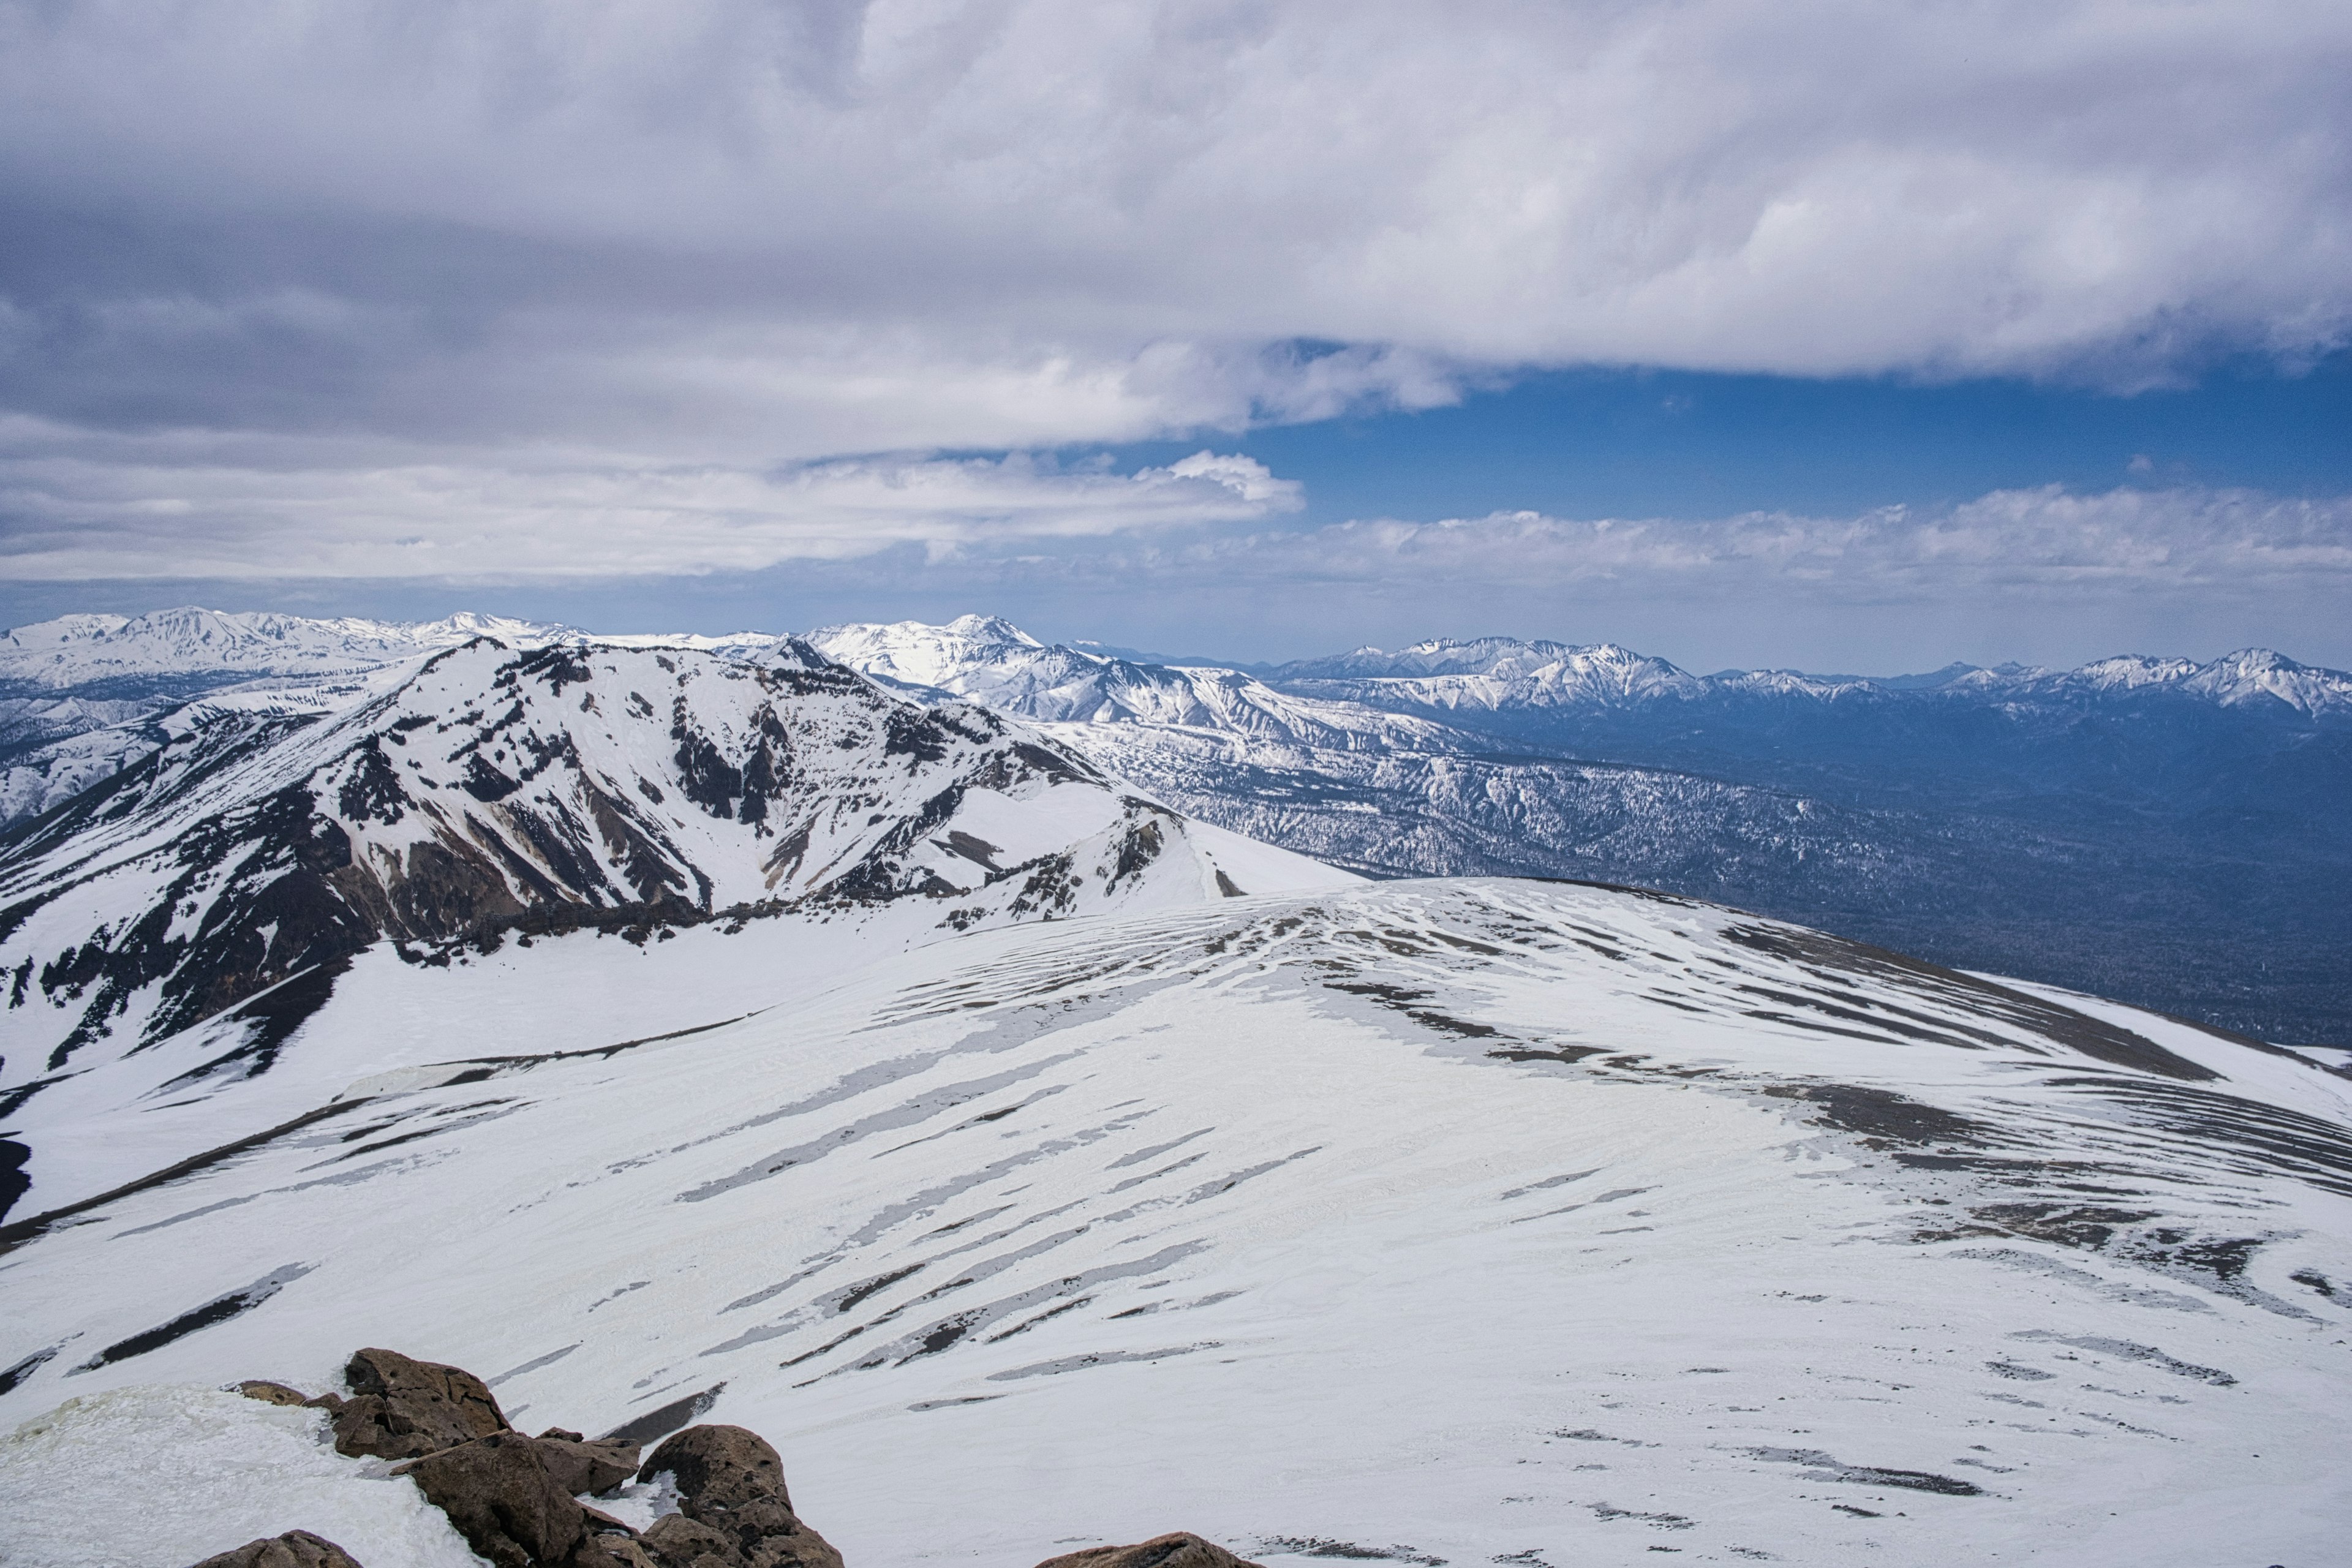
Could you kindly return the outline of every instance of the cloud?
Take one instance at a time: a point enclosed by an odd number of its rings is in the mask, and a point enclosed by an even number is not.
[[[66,425],[582,447],[739,468],[861,451],[1041,447],[1448,401],[1470,379],[1524,365],[1604,363],[1794,374],[2049,374],[2130,386],[2179,375],[2221,352],[2306,357],[2343,342],[2352,320],[2352,10],[2291,0],[1812,0],[1563,5],[1529,0],[1180,0],[1108,6],[1068,0],[17,0],[0,6],[0,404]]]
[[[838,460],[764,470],[612,463],[581,456],[503,454],[499,463],[461,456],[360,468],[330,443],[245,442],[241,447],[186,437],[99,437],[20,421],[0,423],[0,512],[15,519],[0,537],[0,572],[21,582],[211,578],[235,581],[438,578],[463,581],[623,578],[761,570],[787,561],[844,560],[914,543],[940,560],[970,547],[1252,521],[1297,508],[1299,487],[1247,458],[1203,451],[1168,466],[1119,475],[1100,465],[1068,468],[1037,458]]]
[[[2277,647],[2298,658],[2352,667],[2352,497],[2292,498],[2239,489],[2125,488],[2084,495],[2053,486],[1994,491],[1949,508],[1890,507],[1833,517],[1761,511],[1716,519],[1570,519],[1522,511],[1433,522],[1367,520],[1299,530],[1245,525],[1212,531],[971,552],[945,566],[852,562],[802,584],[817,619],[996,609],[1052,634],[1247,658],[1290,658],[1370,642],[1394,647],[1426,637],[1506,634],[1581,642],[1614,640],[1701,668],[1772,665],[1885,671],[1934,668],[1954,658],[1989,664],[2015,658],[2066,666],[2125,651],[2210,656],[2247,645]]]
[[[1127,569],[1282,580],[1297,585],[1419,595],[1439,589],[1504,588],[1616,597],[1695,600],[1767,594],[1788,605],[1941,603],[1994,593],[2076,601],[2103,595],[2259,593],[2287,584],[2306,594],[2352,591],[2352,498],[2297,499],[2239,489],[2124,488],[2085,496],[2054,486],[1994,491],[1950,509],[1889,507],[1842,518],[1758,511],[1718,520],[1566,520],[1525,510],[1434,522],[1352,521],[1304,532],[1258,532],[1171,548],[1141,548]]]

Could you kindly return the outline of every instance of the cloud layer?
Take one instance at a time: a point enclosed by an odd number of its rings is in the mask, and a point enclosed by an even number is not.
[[[1448,400],[1467,378],[1522,365],[1607,363],[1781,372],[2048,373],[2128,385],[2177,374],[2221,351],[2304,356],[2344,342],[2352,299],[2352,10],[2323,0],[1793,0],[1787,5],[1239,0],[1101,5],[1069,0],[520,0],[491,7],[454,0],[8,0],[0,9],[0,403],[59,425],[597,447],[665,463],[752,465],[879,450],[1028,448]]]
[[[238,581],[440,578],[464,582],[614,578],[759,571],[789,561],[843,560],[914,543],[935,559],[964,548],[1250,521],[1297,509],[1299,487],[1247,458],[1203,451],[1168,466],[1119,475],[1100,465],[1072,469],[1018,454],[1000,459],[835,460],[766,470],[634,464],[545,452],[528,467],[451,458],[363,468],[334,463],[333,443],[226,442],[202,437],[90,437],[21,420],[0,422],[0,510],[15,520],[0,537],[0,573],[19,582],[205,578]]]

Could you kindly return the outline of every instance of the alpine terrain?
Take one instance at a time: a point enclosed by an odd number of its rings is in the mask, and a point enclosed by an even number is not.
[[[971,616],[944,626],[852,625],[810,634],[826,654],[910,691],[973,700],[1037,721],[1190,814],[1375,875],[1510,872],[1627,881],[1736,903],[1970,966],[2112,994],[2226,1026],[2318,1044],[2352,1044],[2352,677],[2255,651],[2206,663],[2120,658],[2071,671],[1955,668],[1892,681],[1766,671],[1699,677],[1623,648],[1490,639],[1377,650],[1253,671],[1150,662],[1039,643],[1003,621]]]
[[[1379,819],[1446,767],[1568,768],[1377,695],[1283,690],[1257,676],[1042,647],[994,624],[709,641],[481,637],[373,667],[341,705],[179,706],[131,765],[19,825],[0,854],[0,1128],[13,1201],[0,1219],[0,1563],[184,1567],[256,1539],[309,1531],[370,1568],[479,1563],[421,1474],[329,1446],[328,1412],[234,1393],[266,1379],[287,1399],[338,1390],[354,1347],[379,1346],[483,1373],[506,1419],[648,1446],[697,1423],[744,1426],[773,1442],[796,1500],[856,1568],[934,1561],[1021,1568],[1076,1548],[1192,1531],[1271,1568],[1322,1560],[1565,1568],[1655,1561],[2197,1566],[2329,1562],[2352,1494],[2336,1454],[2352,1433],[2352,1080],[2315,1053],[2034,981],[1989,977],[1708,900],[1624,887],[1490,876],[1371,879],[1202,820],[1175,758],[1303,759],[1223,798],[1325,776],[1349,787],[1295,820]],[[604,1478],[593,1506],[635,1552],[688,1539],[673,1484]],[[1684,797],[1734,822],[1728,784]],[[1340,756],[1425,770],[1346,774]]]

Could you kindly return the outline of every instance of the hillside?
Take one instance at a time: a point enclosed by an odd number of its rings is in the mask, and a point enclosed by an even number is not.
[[[204,1485],[250,1419],[173,1391],[259,1375],[324,1389],[353,1344],[388,1342],[491,1375],[510,1415],[650,1434],[696,1419],[746,1424],[777,1442],[799,1507],[857,1564],[946,1560],[1024,1568],[1064,1543],[1195,1529],[1277,1568],[1333,1557],[1418,1563],[1637,1564],[1663,1550],[1705,1561],[2191,1564],[2325,1562],[2340,1531],[2352,1215],[2352,1085],[2296,1058],[2091,999],[1990,983],[1722,908],[1602,889],[1476,881],[1402,882],[979,932],[775,984],[752,1016],[701,988],[725,937],[703,927],[641,953],[579,931],[471,970],[384,967],[332,1003],[305,1043],[312,1096],[240,1151],[160,1181],[141,1102],[90,1112],[77,1128],[112,1197],[3,1232],[12,1312],[0,1412],[18,1417],[81,1399],[0,1456],[0,1499],[30,1531],[195,1547],[299,1525],[341,1540],[372,1568],[415,1564],[362,1470],[305,1482],[301,1516],[262,1516],[249,1489]],[[146,1507],[72,1511],[88,1442],[161,1420],[187,1445],[149,1448]],[[583,1023],[567,995],[579,975],[621,960],[641,998],[666,998],[673,1037]],[[526,1041],[503,1022],[546,1008],[574,1021]],[[391,1040],[420,1042],[398,1071],[382,1069]],[[646,1520],[657,1496],[599,1504]]]

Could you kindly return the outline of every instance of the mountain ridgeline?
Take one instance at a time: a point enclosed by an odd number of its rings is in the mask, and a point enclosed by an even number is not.
[[[80,1068],[92,1047],[135,1050],[224,1015],[239,1018],[206,1073],[259,1071],[356,954],[385,938],[418,962],[447,962],[445,947],[595,926],[636,939],[713,920],[921,904],[927,929],[950,930],[1121,907],[1171,879],[1188,895],[1243,887],[1178,816],[1122,788],[1083,757],[977,706],[909,704],[786,639],[747,659],[704,651],[562,644],[520,651],[482,638],[427,658],[388,689],[336,716],[201,710],[144,759],[16,830],[0,865],[0,960],[8,991],[8,1058],[49,1076],[8,1075],[9,1106]]]
[[[884,678],[1034,719],[1191,815],[1376,875],[1517,873],[1630,882],[1738,904],[1954,963],[2095,991],[2271,1038],[2352,1042],[2352,677],[2254,650],[2204,663],[2126,657],[2065,671],[1961,667],[1894,680],[1755,670],[1701,677],[1627,649],[1494,638],[1357,653],[1251,672],[1140,662],[1040,645],[1003,622],[971,616],[945,626],[847,626],[811,634],[823,652]]]
[[[1633,883],[1731,903],[1965,966],[2095,991],[2265,1037],[2340,1044],[2352,1039],[2352,677],[2253,650],[2207,662],[2122,657],[2068,670],[1955,668],[1890,679],[1751,670],[1701,676],[1624,648],[1486,637],[1241,670],[1046,645],[994,618],[824,627],[799,644],[775,636],[592,638],[566,628],[463,616],[412,626],[184,611],[140,618],[75,616],[0,637],[0,818],[24,823],[153,756],[209,756],[239,736],[301,731],[378,698],[418,659],[486,627],[514,650],[592,643],[742,666],[830,659],[918,706],[986,710],[1025,723],[1180,814],[1369,875],[1519,874]],[[661,896],[694,902],[690,877]]]

